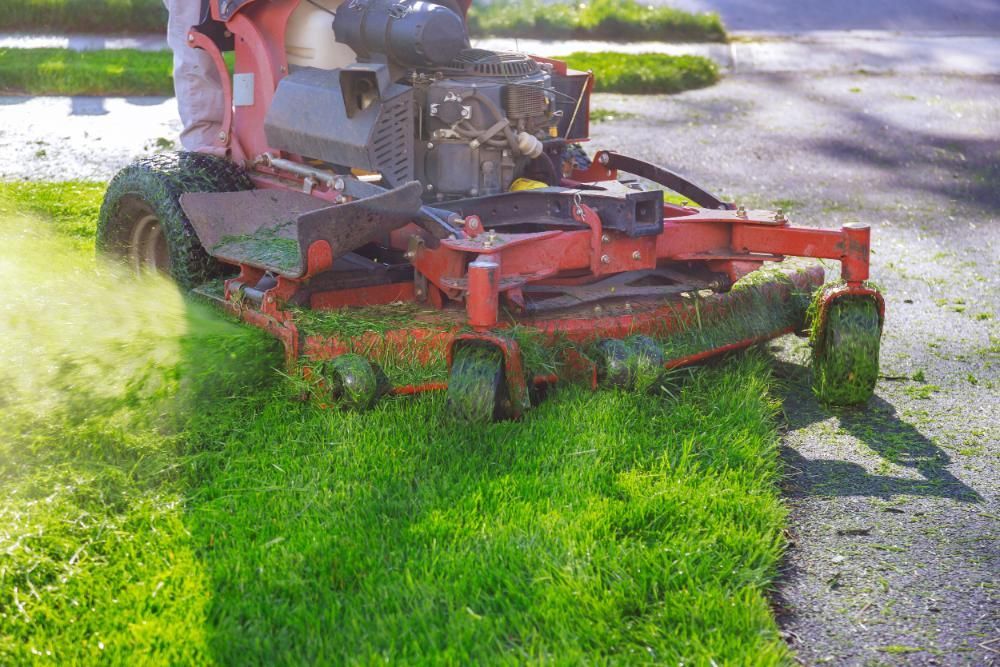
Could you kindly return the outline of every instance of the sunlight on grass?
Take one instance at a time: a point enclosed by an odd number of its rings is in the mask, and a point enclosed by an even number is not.
[[[10,290],[0,308],[0,517],[0,664],[24,664],[41,659],[63,665],[104,660],[123,663],[138,655],[155,656],[159,663],[197,663],[205,660],[208,581],[184,521],[182,498],[174,470],[179,416],[213,384],[221,367],[218,350],[236,351],[231,339],[245,339],[249,332],[188,304],[165,279],[123,280],[120,270],[96,265],[91,252],[81,252],[73,241],[53,234],[47,221],[16,212],[10,198],[0,194],[0,280],[24,288]],[[196,343],[213,346],[195,359]]]

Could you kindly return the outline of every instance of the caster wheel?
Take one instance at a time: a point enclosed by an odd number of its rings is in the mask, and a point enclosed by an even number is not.
[[[630,372],[628,362],[629,353],[624,341],[616,339],[606,339],[600,341],[595,347],[598,383],[600,387],[611,388],[624,388],[630,385]]]
[[[624,340],[608,339],[603,340],[596,345],[598,381],[601,386],[645,390],[653,387],[662,374],[664,357],[661,346],[654,340],[646,336],[636,335]]]
[[[628,363],[631,376],[631,387],[643,391],[654,388],[663,374],[664,355],[660,344],[647,336],[635,335],[625,340],[625,346],[628,353]]]
[[[494,347],[482,345],[465,345],[455,350],[448,384],[447,397],[447,409],[457,420],[469,423],[487,423],[504,419],[509,417],[511,407],[506,386],[502,351]]]
[[[881,325],[877,305],[873,299],[860,297],[844,297],[836,300],[829,305],[823,330],[813,333],[813,390],[817,397],[824,402],[836,405],[848,405],[864,403],[872,396],[878,378]]]
[[[329,396],[339,405],[348,409],[364,410],[370,407],[381,394],[382,383],[380,383],[379,373],[366,358],[354,354],[344,354],[327,362],[322,369],[322,376]]]

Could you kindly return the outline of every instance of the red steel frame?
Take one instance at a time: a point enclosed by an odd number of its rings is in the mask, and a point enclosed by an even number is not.
[[[863,284],[869,274],[869,226],[850,223],[835,231],[793,226],[777,213],[715,210],[665,204],[662,235],[634,238],[603,228],[597,212],[578,202],[572,216],[588,230],[514,234],[488,232],[474,216],[465,219],[462,234],[436,244],[414,223],[391,234],[391,246],[404,251],[426,284],[423,297],[436,308],[464,299],[467,322],[483,340],[490,340],[502,305],[522,306],[525,283],[579,284],[620,272],[655,268],[664,262],[698,262],[734,281],[769,261],[781,261],[786,255],[840,260],[846,293],[870,294]],[[231,75],[216,44],[195,29],[189,35],[190,45],[210,53],[224,83],[227,109],[219,144],[201,150],[230,158],[251,169],[251,179],[258,188],[303,189],[303,177],[276,169],[260,158],[265,154],[301,162],[301,158],[270,148],[264,134],[264,119],[278,84],[288,70],[285,49],[285,25],[300,0],[248,0],[225,23],[235,40],[235,74],[254,74],[253,104],[234,108]],[[322,240],[310,247],[306,258],[307,272],[300,281],[279,277],[275,287],[267,291],[259,309],[240,311],[243,318],[270,331],[284,342],[290,359],[306,356],[331,356],[345,351],[334,342],[301,339],[284,305],[309,278],[330,268],[333,259],[330,247]],[[627,335],[643,329],[634,316],[565,318],[531,323],[544,331],[565,333],[577,339]],[[311,307],[330,308],[390,303],[416,298],[413,281],[391,285],[322,293],[312,297]],[[616,180],[616,171],[602,167],[602,152],[587,171],[575,172],[565,185]],[[264,274],[258,269],[241,265],[239,277],[227,282],[226,297],[230,302],[239,286],[255,284]],[[310,188],[312,195],[333,203],[346,201],[340,192],[319,182]],[[426,354],[450,353],[453,334],[429,347]],[[218,0],[211,2],[212,17],[221,20]],[[666,313],[654,311],[654,318],[667,317]],[[402,394],[422,388],[400,388]],[[466,11],[472,0],[461,0]],[[740,341],[737,348],[757,341]],[[508,374],[521,372],[511,366]],[[817,286],[815,274],[809,286]]]

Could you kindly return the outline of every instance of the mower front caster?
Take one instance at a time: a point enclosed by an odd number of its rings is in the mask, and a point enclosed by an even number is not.
[[[598,382],[602,387],[635,389],[642,390],[651,389],[663,373],[664,356],[661,346],[654,339],[640,335],[634,335],[624,340],[606,339],[599,342],[595,347]]]
[[[380,371],[362,356],[355,354],[344,354],[323,363],[319,369],[319,378],[325,394],[334,404],[347,409],[364,410],[372,406],[381,394],[385,392],[385,381]]]
[[[469,423],[486,423],[508,419],[511,415],[511,404],[505,380],[503,353],[494,346],[469,344],[459,347],[455,350],[449,378],[446,403],[448,412],[458,420]]]
[[[880,341],[882,326],[878,305],[873,297],[846,295],[838,297],[826,306],[826,313],[812,334],[813,354],[813,390],[817,397],[824,402],[836,405],[850,405],[864,403],[872,396],[878,378]]]

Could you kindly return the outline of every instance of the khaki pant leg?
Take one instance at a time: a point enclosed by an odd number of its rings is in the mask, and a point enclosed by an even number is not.
[[[221,144],[218,136],[224,114],[224,99],[221,82],[211,57],[202,50],[188,47],[187,34],[190,28],[200,22],[201,0],[163,0],[169,12],[167,40],[174,54],[174,83],[179,113],[183,126],[180,139],[184,149],[193,150],[201,146]]]

